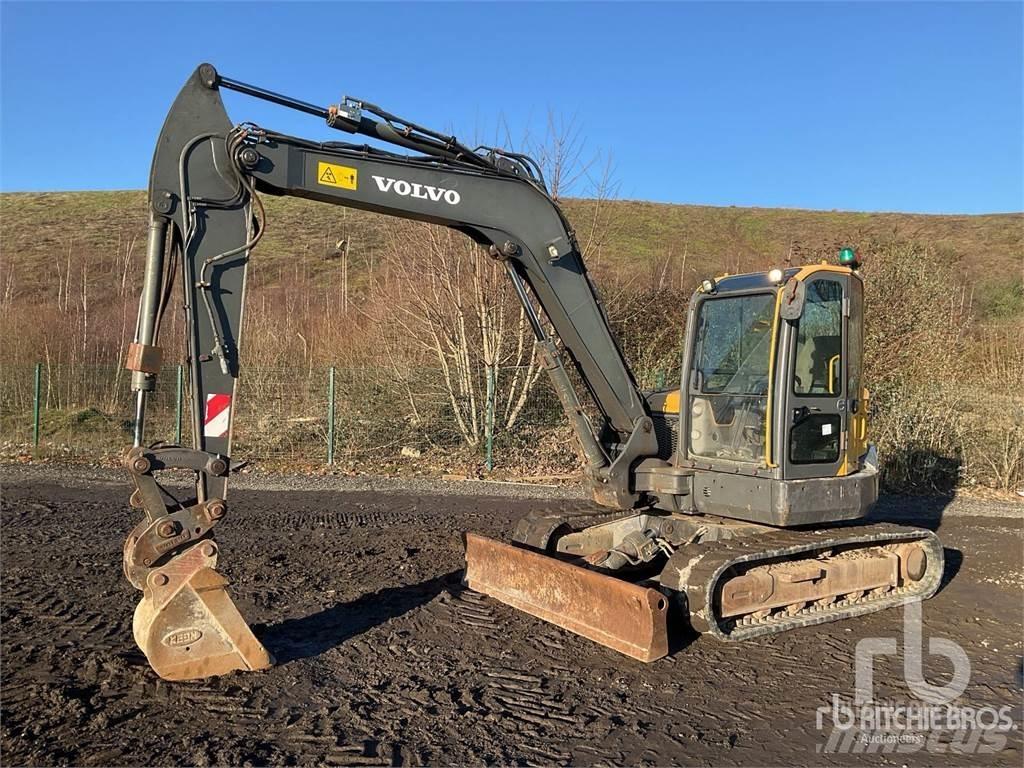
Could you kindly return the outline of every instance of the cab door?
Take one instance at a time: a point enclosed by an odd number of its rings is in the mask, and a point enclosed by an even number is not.
[[[788,479],[834,476],[845,472],[850,403],[848,374],[849,360],[849,274],[822,270],[805,278],[806,291],[803,311],[798,319],[790,322],[788,352],[786,396],[779,399],[786,404],[784,442],[784,476]]]

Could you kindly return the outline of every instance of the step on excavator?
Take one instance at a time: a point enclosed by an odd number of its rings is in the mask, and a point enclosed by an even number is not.
[[[292,196],[445,226],[466,234],[503,266],[536,336],[536,349],[582,449],[593,510],[535,513],[519,521],[507,542],[465,534],[467,586],[644,663],[669,653],[669,607],[694,629],[729,642],[857,616],[934,594],[943,570],[943,549],[931,531],[863,521],[877,497],[878,473],[868,437],[868,396],[862,373],[864,286],[853,251],[843,250],[839,262],[705,279],[690,301],[678,388],[642,392],[616,341],[570,225],[547,189],[541,168],[529,156],[497,148],[468,146],[362,100],[347,98],[325,108],[224,77],[207,63],[195,70],[173,103],[159,137],[150,174],[148,244],[136,335],[126,361],[136,396],[134,443],[125,460],[135,487],[130,503],[146,515],[128,536],[123,553],[124,575],[144,594],[132,621],[135,640],[159,676],[181,681],[267,667],[274,662],[232,602],[217,564],[216,526],[227,516],[227,482],[234,469],[231,441],[240,370],[241,328],[247,264],[267,225],[261,195]],[[161,366],[160,329],[176,277],[182,282],[193,446],[145,444],[146,405]],[[334,130],[376,141],[313,141],[230,120],[221,99],[227,89],[320,118]],[[177,499],[158,478],[161,472],[194,472],[194,498]],[[585,409],[565,363],[575,368],[593,407]]]

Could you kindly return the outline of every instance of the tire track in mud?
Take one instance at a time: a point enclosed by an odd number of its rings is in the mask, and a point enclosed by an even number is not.
[[[483,645],[474,649],[475,658],[462,660],[471,670],[458,670],[469,682],[460,691],[462,704],[508,737],[497,757],[494,752],[475,751],[474,758],[523,765],[568,765],[579,761],[580,756],[568,748],[564,733],[573,733],[572,742],[584,737],[606,738],[615,724],[658,714],[626,697],[596,702],[585,663],[574,669],[571,665],[575,649],[572,644],[586,642],[542,621],[516,611],[484,595],[463,588],[453,591],[426,610],[436,617],[434,627],[449,627],[454,631],[473,631],[473,639]],[[620,753],[591,744],[586,760],[611,765],[621,764]],[[544,661],[544,664],[513,665],[525,657]],[[552,654],[566,663],[552,663]],[[669,708],[657,708],[665,716]]]
[[[49,648],[107,652],[123,649],[125,632],[130,632],[130,621],[112,619],[108,612],[78,600],[67,599],[54,592],[38,594],[38,586],[25,582],[9,586],[5,584],[2,610],[0,614],[5,628],[29,629],[29,637],[22,647],[30,647],[35,643]]]
[[[335,511],[286,511],[279,518],[269,519],[264,516],[248,516],[245,523],[256,528],[271,526],[275,529],[349,528],[364,527],[381,527],[403,525],[421,521],[426,516],[413,507],[395,510]]]
[[[551,693],[547,678],[532,674],[526,674],[504,667],[497,668],[484,666],[480,670],[486,679],[482,701],[492,711],[502,717],[509,717],[527,725],[525,730],[535,732],[540,737],[539,729],[547,727],[555,721],[574,724],[581,723],[581,718],[573,713],[574,707]]]
[[[467,589],[460,589],[450,593],[447,602],[450,610],[455,615],[450,617],[452,621],[491,637],[499,632],[499,628],[495,614],[493,601],[478,593],[473,592]]]
[[[209,686],[200,682],[176,687],[171,691],[170,703],[187,711],[202,712],[205,716],[225,725],[232,730],[249,731],[262,728],[269,711],[269,706],[259,701],[260,697],[247,694],[243,691],[232,688],[226,690],[219,686]]]

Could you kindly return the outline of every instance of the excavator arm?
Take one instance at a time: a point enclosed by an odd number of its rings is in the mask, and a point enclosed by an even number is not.
[[[530,320],[545,363],[585,452],[597,496],[610,506],[629,507],[637,500],[630,488],[628,466],[639,458],[656,454],[657,448],[644,398],[616,342],[569,225],[529,159],[495,150],[468,150],[451,138],[440,140],[392,117],[381,123],[364,116],[365,105],[349,100],[340,107],[321,108],[220,77],[210,64],[200,66],[180,93],[165,122],[154,158],[149,190],[151,217],[145,284],[134,359],[157,358],[155,348],[170,281],[165,255],[167,240],[179,252],[191,335],[189,351],[193,401],[205,407],[193,409],[199,450],[229,456],[230,409],[213,430],[205,423],[206,399],[214,395],[231,396],[238,376],[239,339],[247,260],[265,225],[257,194],[287,195],[443,225],[465,233],[502,261]],[[345,142],[316,143],[229,121],[218,91],[224,86],[323,117],[333,127],[424,151],[422,156],[399,155]],[[561,355],[543,328],[524,285],[528,287],[604,417],[596,429],[584,415],[565,372]],[[142,366],[132,380],[139,399],[135,444],[141,446],[145,393],[153,388],[155,372]]]
[[[632,481],[632,465],[659,452],[653,425],[641,392],[615,340],[569,224],[545,188],[540,169],[527,157],[490,148],[472,148],[365,103],[345,99],[340,105],[323,108],[222,77],[206,63],[190,77],[169,111],[157,144],[149,182],[150,226],[139,320],[128,362],[136,395],[135,441],[126,461],[136,487],[131,501],[147,515],[125,543],[125,575],[145,594],[133,623],[137,640],[161,676],[179,679],[201,677],[237,668],[260,668],[271,661],[227,597],[223,579],[215,570],[217,549],[212,530],[227,512],[227,484],[231,469],[231,434],[240,368],[241,331],[248,258],[268,225],[259,194],[293,196],[447,226],[466,234],[504,265],[536,336],[542,361],[583,448],[595,500],[609,507],[629,508],[641,501]],[[145,445],[146,403],[161,365],[160,326],[176,275],[181,279],[186,317],[193,447]],[[224,87],[320,117],[340,131],[394,144],[420,154],[397,154],[364,144],[310,141],[230,121],[220,96]],[[192,470],[196,478],[195,498],[185,503],[170,497],[154,474],[171,468]],[[586,416],[562,361],[565,356],[574,364],[603,418],[596,427]],[[537,302],[562,347],[546,333],[532,302]]]

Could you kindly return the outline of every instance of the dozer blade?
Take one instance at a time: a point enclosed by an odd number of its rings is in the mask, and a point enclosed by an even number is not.
[[[550,557],[535,551],[502,543],[468,532],[465,537],[466,555],[465,580],[467,587],[641,661],[648,662],[664,657],[668,652],[666,619],[667,599],[658,590],[630,583]]]
[[[216,562],[216,545],[211,540],[192,547],[163,566],[152,570],[147,576],[143,597],[134,614],[133,631],[136,641],[159,676],[168,680],[194,680],[223,674],[236,670],[256,670],[270,667],[274,660],[253,634],[226,591],[228,581],[214,570]]]

